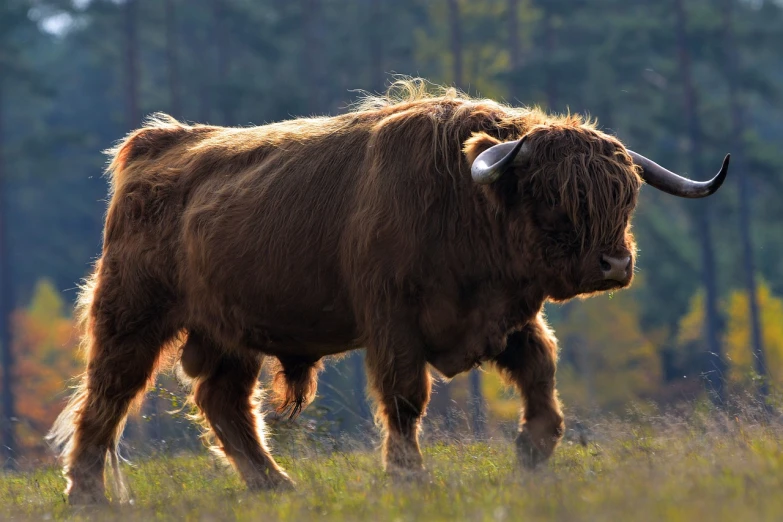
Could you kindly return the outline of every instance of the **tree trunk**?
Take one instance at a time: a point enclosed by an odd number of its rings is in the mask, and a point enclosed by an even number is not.
[[[320,0],[303,0],[303,16],[302,20],[303,26],[304,51],[303,63],[305,67],[304,76],[306,80],[308,110],[311,115],[323,112],[323,104],[321,84],[320,51],[321,44],[319,31],[320,15]]]
[[[743,111],[740,104],[737,84],[738,72],[738,59],[735,47],[732,16],[733,0],[724,0],[723,20],[725,57],[723,63],[728,90],[731,125],[732,160],[739,190],[739,220],[744,281],[748,293],[752,348],[756,372],[762,378],[759,393],[761,401],[765,402],[769,392],[769,376],[764,348],[755,276],[755,263],[751,232],[750,198],[749,175],[746,164],[743,139],[744,131]]]
[[[458,0],[448,0],[448,11],[450,31],[450,43],[453,62],[453,83],[457,88],[461,88],[463,84],[463,67],[461,22],[459,8]]]
[[[125,125],[128,130],[138,127],[142,121],[139,106],[139,59],[138,36],[138,0],[126,0],[125,7],[124,27],[125,31],[125,42],[126,120]],[[146,431],[148,439],[153,443],[160,440],[159,410],[157,402],[157,394],[146,398],[144,409],[144,416],[148,419],[146,424],[142,423],[139,428],[142,432]]]
[[[544,38],[543,55],[542,57],[545,69],[545,90],[547,107],[550,111],[555,110],[558,102],[558,93],[554,65],[554,57],[557,45],[556,31],[554,25],[554,15],[551,11],[551,7],[547,4],[544,4],[544,29],[545,33]]]
[[[182,109],[180,85],[179,66],[177,18],[177,13],[176,0],[165,0],[166,52],[167,69],[169,84],[169,110],[172,116],[178,118],[182,118]]]
[[[486,417],[486,406],[481,388],[481,375],[478,369],[474,369],[469,373],[470,395],[470,407],[471,425],[475,438],[481,438],[485,435]]]
[[[695,224],[700,247],[702,262],[702,281],[705,291],[705,305],[706,325],[705,332],[706,348],[704,369],[709,387],[708,392],[712,392],[714,402],[719,405],[725,404],[725,377],[726,365],[720,341],[722,327],[722,323],[718,308],[719,296],[715,255],[712,237],[712,207],[709,200],[688,202],[689,210]],[[683,101],[691,147],[690,153],[691,171],[698,173],[704,172],[702,161],[702,141],[701,128],[697,107],[697,97],[691,73],[691,59],[687,44],[687,36],[686,32],[687,20],[682,0],[674,0],[679,72],[683,82]]]
[[[361,351],[357,350],[351,355],[354,375],[354,394],[357,406],[356,412],[362,425],[368,423],[371,419],[370,410],[366,400],[367,391],[367,387],[364,358]]]
[[[127,0],[125,4],[124,31],[125,29],[125,72],[126,90],[125,94],[126,102],[126,126],[128,130],[133,129],[139,126],[140,121],[138,89],[138,55],[137,22],[137,0]]]
[[[201,61],[202,57],[208,57],[211,49],[210,31],[211,27],[209,23],[203,21],[209,19],[207,6],[200,3],[199,8],[207,11],[198,15],[199,23],[194,23],[189,26],[185,25],[190,35],[189,42],[197,61],[195,77],[196,75],[198,84],[196,85],[198,106],[197,108],[198,120],[202,123],[216,123],[211,120],[212,116],[212,91],[214,83],[211,72],[208,68],[203,67]],[[193,3],[188,5],[193,7]]]
[[[230,74],[231,58],[228,39],[227,20],[225,0],[213,0],[212,5],[213,10],[214,30],[215,60],[216,84],[217,104],[220,111],[223,125],[234,125],[233,102],[230,98],[231,94],[230,85]]]
[[[0,453],[3,459],[3,466],[7,469],[15,469],[16,465],[17,448],[14,425],[16,416],[15,409],[14,384],[14,359],[12,349],[12,314],[14,307],[14,296],[10,263],[10,252],[8,237],[9,228],[8,199],[6,192],[8,185],[4,161],[4,136],[3,132],[4,118],[4,102],[2,61],[0,61],[0,361],[2,365],[0,377],[2,381],[2,414],[0,432],[2,446]]]
[[[384,77],[385,73],[383,49],[384,36],[383,6],[383,0],[371,0],[370,9],[369,26],[368,24],[369,38],[370,68],[370,82],[371,90],[378,92],[382,92],[384,87]]]
[[[519,0],[509,0],[508,5],[509,39],[508,43],[510,55],[511,67],[511,74],[509,78],[508,92],[510,99],[519,99],[520,95],[520,90],[518,84],[520,80],[520,76],[519,72],[522,66],[522,61],[519,34]]]
[[[448,0],[451,50],[453,62],[453,82],[456,88],[462,88],[464,82],[461,19],[458,0]],[[481,373],[475,368],[469,375],[469,406],[472,430],[475,436],[479,437],[483,435],[485,424],[485,405],[481,390]],[[450,383],[445,383],[442,393],[448,394],[450,399]]]

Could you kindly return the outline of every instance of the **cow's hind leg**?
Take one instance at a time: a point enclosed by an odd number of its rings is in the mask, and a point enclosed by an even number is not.
[[[71,504],[105,503],[104,468],[107,454],[111,455],[120,496],[124,497],[124,488],[119,472],[116,450],[131,404],[142,395],[154,374],[162,349],[177,331],[167,322],[169,299],[160,293],[160,285],[144,285],[122,279],[119,273],[109,270],[105,261],[96,278],[82,293],[82,318],[86,323],[84,341],[88,360],[87,370],[69,403],[56,421],[48,438],[61,448],[68,485],[66,491]]]
[[[538,316],[520,331],[509,336],[507,347],[494,361],[506,378],[517,386],[524,402],[524,409],[516,444],[518,460],[523,467],[530,469],[534,468],[549,458],[564,434],[564,420],[555,388],[555,377],[557,358],[557,341],[542,317]]]
[[[375,340],[368,346],[366,360],[369,382],[378,404],[378,414],[385,430],[383,446],[383,461],[387,472],[424,471],[423,462],[418,440],[421,419],[425,413],[431,390],[431,379],[427,369],[423,345],[418,340],[410,328],[400,327],[390,331],[389,335],[377,335]]]
[[[233,353],[222,353],[196,380],[194,400],[208,422],[219,445],[216,449],[222,452],[238,471],[250,489],[255,490],[292,487],[293,483],[282,469],[276,463],[266,447],[264,439],[264,424],[261,414],[258,410],[260,395],[258,378],[264,356],[248,352],[243,354]],[[213,345],[201,347],[209,352],[218,353],[219,347]],[[201,343],[210,343],[202,337]]]

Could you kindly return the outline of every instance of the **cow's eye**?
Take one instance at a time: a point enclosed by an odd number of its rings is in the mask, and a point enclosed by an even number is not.
[[[564,211],[556,208],[547,208],[539,211],[538,216],[538,223],[542,230],[549,232],[567,232],[573,229],[573,226],[569,217]]]

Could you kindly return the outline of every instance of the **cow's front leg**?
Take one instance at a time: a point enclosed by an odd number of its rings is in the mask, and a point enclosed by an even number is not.
[[[430,396],[431,382],[426,365],[423,345],[408,325],[375,333],[373,342],[368,345],[366,360],[369,382],[378,404],[378,413],[384,427],[383,462],[387,471],[393,473],[412,471],[424,471],[423,463],[418,441],[421,420]]]
[[[522,397],[524,405],[516,446],[518,461],[524,468],[532,469],[549,458],[564,434],[564,420],[555,388],[555,378],[557,359],[557,340],[540,314],[521,330],[509,336],[506,349],[493,361],[507,380],[517,387]]]

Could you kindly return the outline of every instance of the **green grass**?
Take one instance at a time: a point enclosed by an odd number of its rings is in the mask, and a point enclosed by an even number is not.
[[[0,476],[0,520],[272,520],[295,521],[326,520],[474,520],[478,521],[531,520],[609,520],[726,521],[783,520],[783,454],[781,447],[783,427],[731,419],[691,419],[687,421],[671,419],[602,422],[592,427],[591,441],[585,446],[567,439],[546,468],[534,473],[515,471],[513,449],[509,441],[425,443],[425,456],[429,474],[424,482],[393,481],[380,470],[378,453],[365,451],[321,453],[310,446],[296,446],[297,459],[292,458],[294,445],[281,445],[275,452],[298,485],[297,491],[285,493],[247,493],[234,473],[208,455],[160,457],[123,467],[133,496],[133,504],[96,509],[69,508],[62,494],[64,482],[56,469]]]

